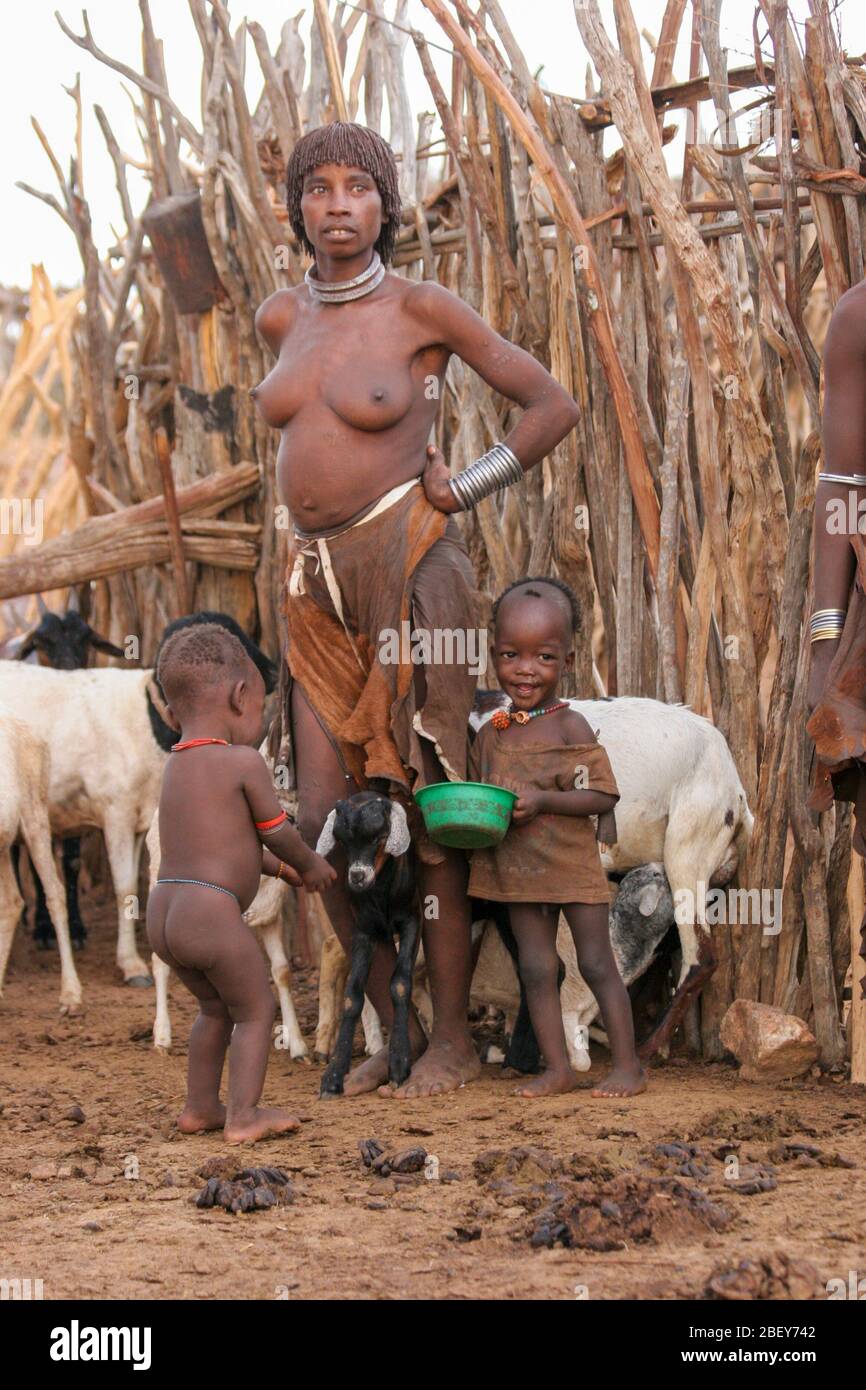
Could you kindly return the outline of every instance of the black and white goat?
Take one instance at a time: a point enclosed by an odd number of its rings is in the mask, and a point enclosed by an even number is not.
[[[350,966],[339,1033],[333,1055],[323,1075],[319,1094],[324,1097],[342,1094],[345,1077],[350,1067],[355,1029],[364,1005],[364,994],[376,943],[397,938],[397,958],[390,986],[394,1012],[389,1044],[389,1081],[396,1086],[407,1080],[411,1067],[409,1024],[414,966],[420,938],[420,930],[414,854],[404,808],[382,794],[366,790],[338,802],[324,823],[316,848],[319,854],[327,856],[337,843],[345,850],[347,862],[346,879],[355,914]]]
[[[26,661],[35,654],[38,664],[57,670],[74,670],[88,667],[92,650],[119,658],[124,656],[124,651],[94,630],[78,611],[76,598],[71,598],[66,612],[62,615],[50,611],[41,596],[37,595],[40,618],[38,625],[23,636],[14,654],[15,660]],[[80,868],[80,837],[76,835],[62,838],[62,869],[71,942],[75,949],[82,949],[86,942],[86,928],[80,913],[78,898],[78,880]],[[47,950],[56,945],[56,937],[41,878],[31,864],[35,892],[34,937],[38,949]],[[18,855],[14,852],[13,863],[18,878]]]

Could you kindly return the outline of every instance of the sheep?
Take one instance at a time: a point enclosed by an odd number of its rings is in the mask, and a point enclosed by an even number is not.
[[[400,804],[374,791],[362,791],[339,801],[324,822],[316,847],[319,854],[326,855],[339,843],[347,855],[346,883],[355,905],[355,921],[352,935],[350,968],[341,1023],[334,1053],[322,1077],[320,1097],[342,1094],[344,1079],[350,1065],[355,1028],[363,1006],[365,987],[376,942],[398,938],[398,953],[390,985],[394,1012],[389,1044],[389,1082],[398,1087],[408,1078],[411,1067],[409,1031],[413,971],[420,935],[414,856],[405,811]]]
[[[0,765],[5,770],[0,786],[0,995],[2,991],[13,936],[21,914],[22,900],[13,869],[10,849],[19,835],[23,838],[35,869],[41,877],[56,930],[61,966],[60,1013],[76,1013],[81,1005],[82,993],[73,958],[64,892],[54,863],[47,809],[50,755],[47,743],[0,704]]]
[[[725,737],[709,722],[686,707],[639,697],[592,700],[569,700],[570,706],[586,718],[607,750],[621,796],[616,808],[618,841],[601,853],[605,872],[621,873],[640,865],[662,862],[677,909],[677,923],[683,960],[677,989],[668,1011],[638,1050],[644,1060],[666,1048],[674,1030],[715,967],[706,922],[706,887],[728,882],[745,858],[754,820]],[[507,699],[500,691],[482,693],[469,722],[478,730]]]
[[[111,668],[60,671],[0,661],[0,701],[50,745],[49,814],[53,833],[64,835],[91,825],[103,831],[118,909],[117,963],[127,985],[148,986],[153,982],[135,944],[140,853],[157,805],[165,756],[178,735],[164,720],[164,702],[152,669],[126,670]],[[200,622],[218,622],[239,637],[265,679],[266,689],[274,689],[276,668],[228,615],[205,611],[180,619],[166,627],[162,642],[178,627]]]

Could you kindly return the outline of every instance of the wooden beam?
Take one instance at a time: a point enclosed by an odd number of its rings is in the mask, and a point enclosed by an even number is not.
[[[652,89],[651,95],[655,111],[663,113],[669,110],[683,108],[688,109],[696,103],[710,99],[709,77],[705,76],[675,84],[670,84]],[[564,96],[565,100],[571,101],[578,106],[578,112],[586,124],[595,128],[602,128],[613,124],[609,103],[605,98],[595,98],[590,102],[574,96]],[[751,89],[767,85],[754,65],[729,70],[728,75],[729,87],[731,91]],[[775,79],[774,67],[766,64],[764,70],[769,83]]]
[[[26,546],[0,562],[0,600],[56,589],[148,565],[165,563],[170,557],[170,540],[163,494],[144,502],[104,516],[94,516],[77,528],[32,547]],[[256,464],[247,462],[177,490],[177,514],[222,512],[260,489],[260,470]],[[205,535],[185,537],[183,544],[187,558],[223,568],[255,569],[259,547],[244,535],[234,539]]]

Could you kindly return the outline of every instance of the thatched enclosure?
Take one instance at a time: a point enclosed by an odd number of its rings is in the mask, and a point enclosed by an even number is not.
[[[700,1004],[703,1054],[720,1056],[719,1021],[735,995],[776,1004],[813,1023],[825,1065],[840,1064],[853,1046],[852,1076],[866,1081],[866,1005],[859,998],[863,866],[851,857],[849,808],[816,819],[804,810],[810,748],[803,728],[812,507],[819,458],[820,352],[830,310],[863,275],[866,237],[866,67],[843,53],[827,0],[812,0],[806,26],[794,27],[783,0],[760,0],[752,62],[729,69],[719,41],[720,0],[668,0],[660,34],[641,38],[628,0],[614,0],[616,34],[606,32],[595,0],[575,0],[576,29],[593,62],[584,92],[549,92],[532,76],[497,0],[422,0],[452,52],[450,90],[442,89],[423,36],[407,28],[407,0],[352,5],[316,0],[309,52],[289,19],[273,52],[259,23],[231,21],[223,0],[188,0],[201,45],[201,112],[181,112],[167,91],[162,43],[141,0],[142,58],[135,72],[102,51],[85,18],[68,40],[132,86],[151,201],[142,212],[131,206],[125,153],[101,110],[96,112],[116,170],[119,238],[103,260],[95,249],[81,167],[81,89],[70,150],[52,150],[33,118],[57,182],[54,193],[28,189],[56,209],[80,247],[83,286],[58,295],[39,267],[0,399],[3,505],[42,500],[42,543],[9,526],[0,537],[0,601],[6,638],[28,623],[36,591],[57,605],[75,585],[94,625],[119,644],[138,635],[137,659],[147,665],[165,621],[195,607],[228,610],[276,654],[286,529],[273,484],[278,436],[258,418],[248,391],[271,367],[253,326],[254,310],[275,288],[299,282],[306,264],[287,223],[285,160],[302,132],[331,119],[358,120],[386,134],[398,156],[404,212],[394,269],[411,278],[437,278],[548,367],[582,405],[581,423],[528,480],[461,519],[481,589],[490,597],[520,573],[552,571],[570,582],[593,620],[593,654],[576,667],[576,692],[682,700],[718,724],[729,742],[757,822],[741,886],[784,891],[782,932],[715,927],[719,967]],[[516,407],[452,357],[435,440],[456,471],[508,432]],[[430,84],[431,110],[412,112],[402,58],[411,41]],[[251,110],[243,82],[248,62],[261,67],[261,96]],[[682,26],[691,26],[690,72],[673,72]],[[684,128],[683,166],[670,174],[663,149]],[[846,976],[855,999],[843,1009]]]

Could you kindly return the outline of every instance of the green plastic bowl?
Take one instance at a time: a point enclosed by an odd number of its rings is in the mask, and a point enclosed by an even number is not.
[[[421,810],[427,832],[434,841],[443,845],[471,849],[489,847],[502,840],[508,828],[517,794],[504,788],[484,783],[448,781],[423,787],[415,793],[415,800]]]

